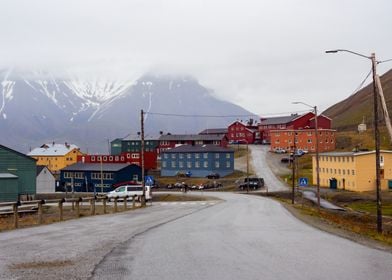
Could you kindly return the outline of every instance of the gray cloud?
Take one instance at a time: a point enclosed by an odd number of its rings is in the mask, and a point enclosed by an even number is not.
[[[370,69],[370,62],[348,54],[326,55],[324,51],[331,48],[347,48],[366,54],[376,51],[379,58],[392,58],[392,39],[390,34],[392,2],[388,0],[365,1],[345,0],[316,1],[308,0],[282,1],[244,0],[240,1],[158,0],[99,1],[95,0],[37,0],[33,1],[3,0],[0,15],[0,25],[2,38],[0,67],[45,68],[59,73],[68,71],[90,75],[97,73],[111,77],[135,78],[147,71],[191,74],[200,80],[202,84],[214,90],[218,97],[232,101],[260,115],[303,110],[297,105],[291,105],[292,101],[301,100],[324,109],[350,95]],[[379,66],[380,74],[392,67],[391,63]]]

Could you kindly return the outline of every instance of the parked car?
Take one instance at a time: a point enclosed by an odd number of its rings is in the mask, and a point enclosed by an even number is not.
[[[208,179],[219,179],[220,177],[221,176],[217,173],[211,173],[206,176]]]
[[[119,199],[123,199],[126,197],[130,197],[137,196],[139,197],[143,195],[143,189],[142,185],[124,185],[126,186],[121,186],[110,192],[107,195],[109,201],[115,198]],[[145,186],[145,193],[146,201],[147,201],[152,199],[151,188],[150,186]]]
[[[246,190],[248,187],[249,185],[249,189],[254,189],[254,190],[259,188],[264,187],[264,180],[263,178],[255,177],[251,177],[247,178],[244,178],[240,183],[238,187],[242,190]]]
[[[281,162],[284,163],[288,163],[293,162],[293,158],[291,157],[285,157],[281,159]]]
[[[287,152],[285,149],[281,148],[275,148],[274,151],[275,153],[282,154]]]

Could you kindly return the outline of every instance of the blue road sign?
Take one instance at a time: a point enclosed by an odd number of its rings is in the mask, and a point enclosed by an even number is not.
[[[308,185],[308,178],[304,177],[300,178],[299,179],[299,186],[302,186],[303,187]]]
[[[153,176],[145,176],[145,184],[149,186],[152,186],[154,182],[154,180]]]

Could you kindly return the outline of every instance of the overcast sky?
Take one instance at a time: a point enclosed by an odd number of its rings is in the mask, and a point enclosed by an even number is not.
[[[1,43],[0,48],[0,68],[46,69],[57,73],[68,71],[90,75],[97,73],[111,77],[135,79],[147,71],[163,73],[192,75],[203,85],[213,90],[216,97],[236,103],[257,114],[265,116],[302,110],[304,106],[290,104],[295,100],[318,106],[322,110],[349,96],[360,83],[372,67],[370,60],[346,53],[324,54],[325,50],[339,48],[348,49],[368,55],[375,51],[379,60],[392,58],[392,0],[273,0],[269,1],[259,0],[107,0],[2,0],[0,14]],[[378,65],[378,72],[382,74],[392,67],[392,62]]]

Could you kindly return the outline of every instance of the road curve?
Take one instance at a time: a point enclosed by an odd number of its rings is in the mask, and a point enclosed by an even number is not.
[[[272,171],[270,166],[268,166],[268,162],[266,158],[269,152],[268,153],[269,146],[263,145],[249,145],[249,150],[250,148],[252,161],[251,163],[254,171],[258,177],[263,177],[269,192],[281,191],[288,190],[288,187],[282,182],[278,179]]]
[[[335,279],[381,279],[392,279],[392,254],[363,246],[353,242],[318,230],[307,225],[296,219],[280,204],[267,198],[226,193],[215,194],[226,201],[151,229],[127,241],[107,255],[94,271],[93,279],[157,279],[161,280],[198,279],[287,279],[293,280],[314,279],[326,280]]]

